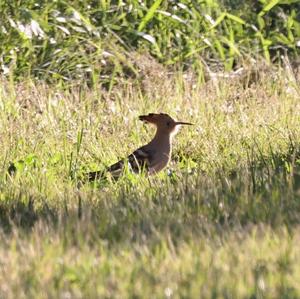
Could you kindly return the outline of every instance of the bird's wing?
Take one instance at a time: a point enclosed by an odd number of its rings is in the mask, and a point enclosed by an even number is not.
[[[136,173],[137,173],[143,170],[147,170],[153,155],[152,151],[147,150],[143,147],[141,147],[128,156],[127,159],[123,159],[112,165],[107,169],[113,176],[119,176],[124,168],[126,161],[129,169]]]
[[[153,153],[152,151],[148,150],[144,147],[141,147],[135,151],[128,157],[128,161],[132,170],[136,173],[141,171],[144,170],[148,170],[149,167],[152,159]]]
[[[123,159],[108,167],[106,171],[110,173],[114,179],[118,179],[122,173],[124,169],[125,163],[127,163],[129,170],[133,171],[135,174],[144,170],[148,170],[149,166],[150,166],[153,155],[153,151],[149,150],[144,147],[141,147],[128,156],[127,159]],[[94,171],[96,172],[91,172],[87,174],[87,178],[89,181],[93,181],[101,178],[105,175],[103,171]]]

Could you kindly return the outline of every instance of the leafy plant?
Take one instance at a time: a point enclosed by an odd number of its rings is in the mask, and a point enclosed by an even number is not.
[[[0,61],[3,74],[7,75],[12,74],[13,78],[33,77],[53,82],[61,81],[70,83],[76,81],[91,84],[100,83],[110,86],[116,82],[116,78],[137,78],[141,67],[130,58],[133,51],[146,51],[163,64],[197,69],[200,73],[203,69],[202,62],[216,70],[224,69],[230,71],[246,57],[256,58],[262,54],[267,61],[279,58],[283,52],[296,57],[299,52],[298,43],[300,36],[299,12],[296,1],[263,1],[259,2],[245,1],[241,4],[237,4],[233,1],[222,2],[218,0],[206,1],[139,1],[133,0],[115,3],[102,1],[96,2],[78,2],[52,1],[36,2],[25,0],[20,3],[16,1],[2,1],[0,5],[1,16],[0,37],[2,41],[0,51]]]

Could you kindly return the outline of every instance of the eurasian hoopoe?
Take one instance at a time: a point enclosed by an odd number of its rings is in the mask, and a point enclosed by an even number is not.
[[[147,123],[155,124],[157,130],[153,139],[147,144],[137,149],[125,159],[123,159],[107,168],[106,171],[110,173],[114,179],[117,179],[122,173],[125,167],[125,163],[128,162],[128,168],[135,173],[145,170],[149,175],[154,174],[166,167],[171,157],[172,145],[172,138],[177,132],[180,125],[192,125],[192,123],[176,121],[167,114],[161,113],[160,114],[150,113],[151,114],[139,116],[139,119]],[[87,174],[87,178],[89,181],[93,181],[103,177],[105,171],[95,171]]]

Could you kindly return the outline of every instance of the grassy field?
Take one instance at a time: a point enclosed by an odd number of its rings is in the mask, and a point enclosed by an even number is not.
[[[33,298],[247,298],[300,298],[300,63],[300,13],[298,0],[253,0],[109,1],[62,1],[5,0],[0,2],[0,249],[0,299]],[[82,184],[82,177],[87,171],[103,169],[150,140],[155,129],[140,122],[137,116],[152,112],[166,112],[178,120],[192,122],[195,126],[183,127],[175,139],[172,160],[168,169],[152,177],[127,173],[116,183],[109,180],[93,184]]]
[[[280,68],[266,67],[262,72],[257,65],[238,78],[216,78],[200,85],[192,73],[177,73],[156,81],[157,73],[148,72],[147,84],[122,84],[114,86],[110,92],[101,88],[61,89],[26,81],[17,84],[3,79],[0,86],[1,161],[0,188],[0,219],[1,223],[0,246],[0,298],[266,298],[300,298],[300,292],[300,235],[299,231],[300,203],[300,106],[299,79],[287,66]],[[155,129],[138,121],[138,115],[150,112],[166,112],[178,119],[194,122],[195,126],[182,128],[175,141],[173,155],[169,170],[151,178],[127,174],[116,183],[108,182],[102,184],[78,186],[77,180],[85,171],[102,168],[128,153],[151,138]],[[10,176],[6,172],[13,163],[17,171]]]

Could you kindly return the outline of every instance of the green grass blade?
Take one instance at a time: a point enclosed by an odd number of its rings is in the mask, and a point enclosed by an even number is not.
[[[259,16],[263,16],[264,15],[268,12],[281,1],[278,0],[272,0],[270,1],[264,6],[262,10],[259,14]]]
[[[138,31],[142,31],[150,20],[153,18],[156,11],[158,9],[162,2],[162,0],[156,0],[152,6],[150,8],[144,17],[141,21],[140,25],[139,23]]]

